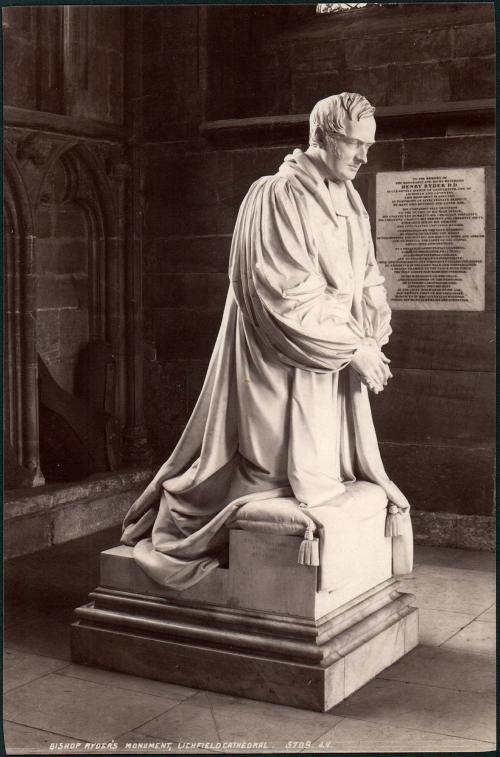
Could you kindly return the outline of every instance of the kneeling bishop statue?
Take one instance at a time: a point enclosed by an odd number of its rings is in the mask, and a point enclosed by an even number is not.
[[[391,312],[374,254],[368,215],[352,182],[375,140],[374,108],[359,94],[343,93],[320,100],[311,112],[309,148],[288,154],[276,173],[253,182],[240,207],[233,236],[229,268],[230,284],[222,322],[201,394],[185,430],[173,453],[126,515],[122,543],[134,546],[134,559],[153,580],[176,591],[190,587],[227,559],[228,523],[242,505],[255,500],[295,496],[298,507],[311,508],[333,501],[346,490],[345,484],[360,479],[377,484],[385,490],[389,503],[385,534],[411,533],[408,501],[383,470],[367,392],[381,392],[392,374],[382,348],[389,340]]]

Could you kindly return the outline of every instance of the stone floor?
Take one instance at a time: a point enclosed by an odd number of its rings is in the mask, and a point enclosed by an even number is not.
[[[420,646],[328,713],[322,714],[226,696],[70,664],[68,634],[73,608],[83,603],[88,592],[98,584],[98,552],[117,543],[118,533],[113,529],[5,563],[4,735],[7,754],[130,753],[232,753],[253,751],[244,744],[258,744],[254,752],[364,753],[397,752],[486,752],[495,750],[495,557],[491,554],[453,549],[422,547],[416,549],[416,570],[401,586],[415,594],[420,613]]]

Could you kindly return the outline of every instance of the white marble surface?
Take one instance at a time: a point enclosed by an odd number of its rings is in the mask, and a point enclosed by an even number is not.
[[[456,691],[475,692],[494,698],[496,689],[496,674],[495,667],[489,658],[483,655],[479,656],[470,650],[458,650],[445,647],[432,647],[420,645],[393,665],[382,672],[379,677],[383,679],[396,680],[409,683],[414,683],[451,689]]]
[[[494,582],[490,580],[492,574],[479,571],[450,567],[422,565],[409,577],[401,581],[401,589],[417,595],[417,607],[469,614],[476,616],[486,610],[495,602],[496,594]]]
[[[230,536],[228,603],[230,607],[255,610],[314,619],[317,581],[317,568],[299,565],[297,559],[302,538],[298,536],[239,530],[232,530]]]
[[[194,601],[200,604],[207,603],[219,604],[223,606],[227,604],[227,598],[228,570],[220,568],[211,571],[204,579],[202,583],[182,592],[166,589],[153,580],[138,566],[133,557],[133,548],[124,545],[120,545],[102,552],[100,556],[100,586],[175,599],[180,597],[184,600]]]
[[[50,674],[26,685],[15,689],[7,693],[4,700],[4,719],[24,725],[91,742],[109,740],[157,715],[177,705],[177,701],[106,686],[91,682],[54,674]]]
[[[363,720],[350,718],[343,718],[333,729],[324,734],[314,742],[310,751],[316,753],[359,753],[363,754],[378,753],[393,753],[402,754],[410,752],[421,752],[425,753],[440,752],[451,752],[455,754],[462,752],[475,752],[488,751],[492,749],[493,744],[488,742],[467,739],[433,732],[404,728],[389,724],[368,722]]]
[[[443,646],[447,648],[468,651],[481,654],[494,655],[496,647],[496,623],[487,620],[483,620],[481,615],[480,618],[472,622],[449,639]]]
[[[27,654],[17,650],[7,649],[4,651],[3,664],[3,690],[6,692],[28,683],[67,666],[67,662],[63,660],[31,654]]]
[[[160,738],[185,738],[190,734],[189,738],[207,741],[236,742],[259,741],[266,742],[269,749],[280,751],[290,741],[303,742],[308,741],[312,742],[338,722],[339,717],[326,713],[315,713],[284,706],[268,704],[211,693],[203,693],[180,705],[175,709],[153,720],[139,730]]]
[[[34,728],[17,723],[4,720],[3,724],[4,742],[7,754],[37,754],[46,755],[53,751],[53,746],[51,747],[54,743],[67,745],[65,751],[67,755],[69,749],[74,749],[78,744],[82,750],[87,742],[65,736],[45,730]]]
[[[188,698],[197,693],[196,689],[169,683],[154,680],[86,666],[70,664],[57,672],[62,675],[113,687],[119,689],[145,693],[154,696],[161,697],[178,702]]]
[[[370,642],[353,651],[346,657],[345,664],[344,695],[348,696],[378,674],[386,667],[392,664],[405,653],[405,620],[391,626],[372,638]]]
[[[301,537],[237,530],[231,531],[228,606],[316,619],[336,609],[392,576],[391,561],[391,540],[385,537],[383,531],[385,512],[359,522],[354,521],[350,528],[325,538],[325,548],[329,545],[330,557],[323,552],[321,572],[332,576],[337,570],[344,576],[350,572],[350,577],[334,591],[318,591],[318,568],[298,565],[297,561]],[[351,543],[346,539],[353,530],[357,530],[356,539]],[[339,566],[340,557],[348,561],[349,569]]]
[[[215,743],[219,742],[219,736],[211,708],[202,706],[192,699],[178,705],[170,710],[150,719],[147,723],[142,724],[138,730],[143,734],[163,740],[194,742],[202,741]]]
[[[496,711],[495,704],[490,697],[476,693],[472,699],[470,692],[456,691],[448,688],[395,681],[377,678],[333,710],[335,714],[364,720],[392,725],[396,723],[402,727],[462,737],[467,739],[494,742],[496,735],[495,715]]]
[[[480,615],[478,617],[479,620],[489,621],[493,621],[496,622],[496,602],[495,604],[490,607],[490,608]]]
[[[419,607],[420,641],[421,645],[439,646],[453,636],[459,631],[473,621],[476,615],[472,614],[447,611],[423,607]],[[419,602],[421,598],[417,598],[415,603]]]
[[[472,639],[464,639],[464,649],[436,648],[477,618],[491,623],[494,619],[494,598],[483,606],[483,600],[494,593],[494,577],[491,571],[491,555],[432,547],[416,547],[417,576],[420,572],[426,579],[419,582],[415,605],[436,603],[433,574],[436,568],[436,582],[449,578],[448,597],[455,609],[427,606],[420,611],[422,632],[430,633],[432,624],[438,629],[428,643],[434,647],[421,646],[389,668],[326,716],[320,713],[305,713],[310,720],[306,731],[297,727],[293,735],[313,734],[316,719],[323,722],[332,717],[324,731],[319,730],[311,746],[302,750],[311,753],[369,753],[375,751],[399,754],[418,749],[428,753],[490,752],[494,750],[495,714],[493,699],[495,686],[493,658],[489,655],[466,648]],[[81,741],[82,727],[89,738],[102,740],[111,730],[120,744],[133,740],[149,740],[148,723],[189,704],[194,708],[209,707],[213,714],[196,733],[206,742],[220,723],[234,717],[236,728],[243,728],[246,720],[257,729],[265,712],[267,732],[279,748],[262,751],[288,751],[289,722],[300,710],[234,698],[239,706],[228,708],[227,697],[206,692],[204,705],[201,696],[192,694],[181,701],[185,693],[160,688],[169,685],[138,678],[84,668],[86,680],[70,681],[82,674],[79,666],[70,666],[44,674],[47,658],[34,653],[38,647],[48,647],[44,636],[50,632],[40,605],[40,617],[33,605],[28,624],[38,632],[26,634],[26,624],[21,621],[18,629],[10,627],[10,644],[15,642],[16,650],[29,657],[37,677],[6,693],[9,718],[4,727],[10,753],[50,754],[47,748],[51,742],[61,740],[61,727],[65,732],[64,741]],[[45,573],[59,577],[61,597],[67,597],[64,616],[58,620],[59,647],[52,645],[50,654],[64,663],[64,631],[74,605],[74,571],[70,571],[65,585],[64,561],[56,555],[58,562],[45,567]],[[156,713],[150,701],[167,703],[165,710]],[[91,717],[100,729],[99,733],[83,722]],[[203,751],[185,749],[186,753],[214,753],[203,744]],[[28,585],[32,583],[33,570],[27,570]],[[187,733],[180,725],[178,734],[185,740]],[[482,598],[479,603],[473,598],[474,593]],[[219,706],[226,714],[219,717]],[[93,551],[98,556],[101,545]],[[33,561],[38,567],[39,555]],[[19,590],[20,604],[24,594]],[[330,742],[326,749],[321,745]]]
[[[233,529],[230,534],[229,568],[213,570],[201,583],[183,592],[177,592],[163,588],[151,580],[134,561],[132,548],[123,545],[104,551],[101,556],[101,586],[203,604],[209,604],[317,619],[350,601],[392,575],[391,540],[385,537],[384,529],[386,513],[384,500],[376,487],[373,501],[350,503],[357,507],[355,517],[329,512],[335,508],[315,508],[315,512],[324,511],[323,517],[321,568],[298,565],[298,555],[302,537],[257,531]],[[319,584],[336,586],[334,591],[318,591]]]

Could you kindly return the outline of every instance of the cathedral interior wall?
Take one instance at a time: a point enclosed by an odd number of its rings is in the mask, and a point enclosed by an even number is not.
[[[317,99],[342,90],[360,91],[385,113],[377,142],[356,182],[375,226],[375,182],[377,171],[486,166],[486,309],[478,312],[395,311],[389,354],[395,378],[372,404],[386,470],[408,496],[416,512],[416,530],[423,542],[456,545],[459,530],[469,530],[469,546],[488,546],[490,537],[483,536],[493,514],[494,404],[495,138],[492,122],[468,117],[479,101],[491,104],[494,97],[494,9],[489,3],[427,4],[411,3],[334,15],[316,15],[314,5],[215,7],[104,7],[70,8],[79,17],[62,21],[55,8],[4,8],[5,58],[5,106],[53,116],[35,129],[57,150],[64,140],[83,142],[96,152],[109,179],[112,202],[119,193],[111,166],[127,162],[131,187],[116,213],[121,218],[125,261],[123,271],[142,280],[141,339],[142,378],[123,368],[121,429],[144,427],[154,463],[164,460],[175,445],[199,393],[217,332],[227,289],[227,267],[232,231],[239,205],[253,179],[274,172],[290,149],[305,145],[307,129],[303,122],[283,126],[287,116],[307,113]],[[89,231],[86,236],[81,202],[58,209],[50,197],[40,206],[41,168],[28,158],[19,158],[19,144],[32,132],[15,112],[8,130],[20,173],[30,193],[35,221],[38,333],[41,351],[51,349],[53,375],[71,392],[76,351],[89,333],[88,299]],[[127,387],[143,380],[143,420],[126,404]],[[72,226],[68,234],[58,233],[59,217]],[[228,119],[237,119],[229,139],[224,129]],[[129,261],[140,257],[139,269]],[[134,458],[124,454],[121,465]]]

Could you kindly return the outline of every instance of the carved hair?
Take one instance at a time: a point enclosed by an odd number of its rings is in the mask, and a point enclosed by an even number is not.
[[[317,136],[318,129],[327,136],[331,136],[335,133],[346,134],[345,127],[346,119],[356,120],[373,115],[375,109],[364,96],[354,93],[343,92],[343,93],[325,98],[316,103],[310,115],[310,124],[309,145],[318,147]]]

